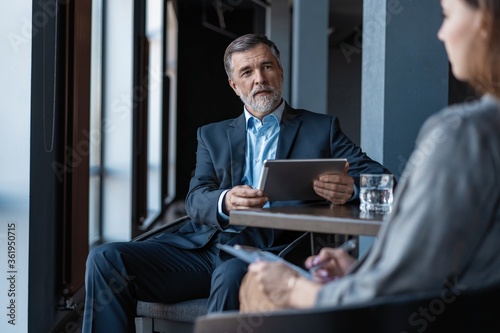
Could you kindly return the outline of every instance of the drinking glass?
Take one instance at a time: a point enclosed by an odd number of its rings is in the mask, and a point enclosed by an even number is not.
[[[394,176],[390,174],[361,174],[360,179],[360,210],[363,212],[390,213],[392,208],[393,194]]]

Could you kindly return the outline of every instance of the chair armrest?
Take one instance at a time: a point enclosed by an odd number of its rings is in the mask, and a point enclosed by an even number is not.
[[[331,332],[331,323],[330,316],[320,311],[312,311],[284,310],[275,312],[263,313],[247,313],[229,312],[214,314],[198,317],[195,323],[195,333],[241,332],[264,333],[275,333],[279,332],[294,333],[314,332],[316,333]],[[342,330],[337,331],[342,333]]]
[[[245,332],[260,333],[269,333],[284,332],[291,333],[362,332],[379,333],[423,332],[427,333],[458,332],[483,332],[492,331],[488,327],[498,327],[498,316],[497,305],[500,294],[500,286],[490,286],[474,290],[448,290],[389,296],[381,297],[365,303],[301,310],[285,310],[260,313],[249,313],[227,312],[199,317],[195,324],[195,333]]]
[[[149,238],[160,234],[166,232],[174,232],[181,228],[190,219],[188,215],[185,215],[173,221],[161,226],[148,231],[132,239],[133,242],[138,241],[142,241]]]
[[[291,309],[268,312],[245,313],[231,312],[212,314],[198,318],[195,327],[195,333],[241,332],[264,333],[271,333],[280,332],[295,333],[312,332],[316,333],[343,332],[402,332],[401,322],[407,325],[409,314],[417,309],[421,302],[428,302],[429,297],[412,299],[391,297],[386,300],[379,300],[360,304],[308,309]],[[407,313],[408,308],[401,305],[408,301],[411,311]],[[393,331],[387,326],[399,328]],[[391,313],[383,313],[391,310]],[[383,321],[389,319],[389,323]]]

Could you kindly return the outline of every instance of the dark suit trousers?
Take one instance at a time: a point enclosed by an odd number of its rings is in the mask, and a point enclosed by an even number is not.
[[[171,303],[191,299],[209,297],[209,312],[239,309],[238,293],[241,281],[247,270],[247,264],[234,258],[221,262],[218,257],[219,250],[214,246],[216,238],[201,249],[187,250],[174,247],[153,239],[139,242],[120,242],[104,244],[91,250],[87,260],[86,283],[86,299],[82,333],[97,332],[135,332],[134,320],[137,300],[153,302]]]

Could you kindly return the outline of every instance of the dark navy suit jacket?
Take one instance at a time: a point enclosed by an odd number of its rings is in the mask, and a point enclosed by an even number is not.
[[[190,188],[186,200],[186,210],[192,221],[173,234],[158,235],[157,240],[182,248],[191,249],[203,247],[211,240],[213,236],[227,228],[227,221],[221,218],[218,213],[217,202],[222,192],[240,184],[244,173],[246,144],[246,127],[244,113],[237,118],[206,125],[198,129],[197,136],[198,143],[195,172],[190,183]],[[354,178],[356,185],[359,185],[359,174],[364,173],[390,173],[383,166],[372,160],[342,132],[337,117],[292,108],[286,104],[281,122],[276,159],[335,158],[346,158],[350,165],[348,174]],[[246,245],[267,249],[275,245],[276,231],[271,229],[253,228],[248,227],[239,233],[234,234],[227,243]],[[298,204],[298,202],[270,202],[271,206]]]

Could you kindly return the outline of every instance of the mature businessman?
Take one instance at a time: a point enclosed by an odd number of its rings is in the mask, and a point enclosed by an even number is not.
[[[229,227],[228,218],[230,210],[242,208],[297,204],[297,202],[270,202],[262,191],[255,189],[264,159],[335,158],[346,158],[350,166],[347,175],[327,175],[314,182],[314,189],[321,197],[335,204],[343,204],[356,198],[359,173],[390,173],[383,166],[372,160],[343,133],[336,117],[291,108],[282,98],[283,73],[276,45],[264,35],[250,34],[235,39],[226,49],[224,63],[230,86],[244,103],[243,113],[237,118],[202,126],[197,133],[198,143],[195,171],[186,200],[186,209],[191,221],[175,233],[166,233],[143,242],[120,242],[104,244],[92,250],[87,260],[86,299],[83,332],[133,332],[136,300],[171,303],[196,298],[209,297],[209,312],[238,309],[238,291],[241,280],[246,272],[247,264],[219,251],[215,245],[219,243],[248,245],[276,251],[288,244],[295,234],[279,230],[257,228]]]

